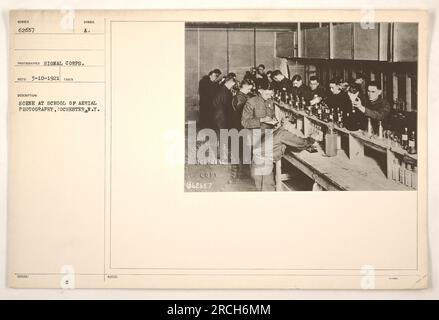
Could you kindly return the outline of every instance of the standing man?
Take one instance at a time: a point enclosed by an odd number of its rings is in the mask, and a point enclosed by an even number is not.
[[[376,81],[371,81],[367,87],[367,101],[364,103],[359,99],[354,102],[354,106],[359,110],[367,117],[371,118],[372,125],[376,133],[379,125],[379,121],[382,121],[382,125],[384,126],[391,109],[389,102],[383,99],[381,95],[382,93],[381,87]]]
[[[212,103],[213,109],[213,128],[217,130],[230,128],[230,116],[232,108],[232,101],[233,97],[231,89],[235,84],[235,78],[231,75],[227,75],[224,79],[224,81],[217,91]]]
[[[204,76],[199,82],[199,128],[212,128],[213,124],[213,116],[212,101],[215,95],[218,88],[218,83],[216,82],[221,73],[220,69],[215,69],[211,71],[210,70],[209,74]]]
[[[266,74],[265,73],[265,66],[262,64],[260,64],[257,68],[257,72],[255,77],[255,81],[256,89],[258,89],[268,83],[268,78]]]
[[[271,85],[273,80],[272,77],[272,75],[273,71],[269,70],[268,70],[266,74],[267,76],[268,83]]]
[[[247,101],[250,97],[250,92],[253,88],[253,84],[250,80],[246,79],[241,82],[239,86],[239,91],[234,96],[232,100],[231,127],[232,129],[236,129],[239,131],[243,128],[241,122],[242,115],[244,107]],[[234,154],[233,149],[231,154],[232,160],[237,159],[238,164],[232,165],[231,170],[232,182],[235,179],[240,177],[243,173],[244,168],[242,159],[244,159],[244,141],[239,140],[239,147],[238,154]]]
[[[218,137],[220,137],[220,129],[230,129],[231,123],[232,103],[233,95],[231,90],[235,84],[235,77],[230,74],[224,77],[224,81],[217,91],[212,103],[213,111],[213,128],[216,132]],[[228,162],[228,152],[226,142],[220,140],[219,151],[217,154],[220,156],[220,162]]]
[[[361,96],[365,96],[366,94],[366,83],[365,78],[363,73],[357,73],[356,77],[354,81],[354,82],[360,86],[360,94]]]
[[[253,86],[250,80],[243,80],[240,84],[239,90],[232,100],[232,108],[231,127],[239,130],[242,129],[241,119],[244,107],[249,97],[249,94]]]
[[[270,146],[264,146],[259,154],[253,153],[252,174],[256,187],[259,191],[275,191],[275,183],[272,169],[262,174],[265,170],[258,170],[261,165],[257,163],[258,159],[264,159],[264,166],[267,162],[272,164],[277,161],[280,160],[287,146],[301,150],[305,149],[314,143],[314,139],[310,137],[306,138],[302,138],[286,130],[280,123],[276,122],[274,104],[272,100],[273,92],[267,85],[259,89],[258,95],[247,100],[243,111],[242,120],[242,124],[244,128],[253,129],[262,129],[262,137],[260,142],[253,141],[253,150],[261,150],[257,145],[265,144],[265,129],[272,129],[273,136],[272,145]],[[267,147],[269,148],[270,155],[265,153]]]

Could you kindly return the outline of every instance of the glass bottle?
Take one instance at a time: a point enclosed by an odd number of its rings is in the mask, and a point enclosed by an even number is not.
[[[379,121],[378,136],[379,139],[383,139],[383,130],[382,121]]]
[[[408,128],[406,127],[405,126],[403,134],[401,136],[401,145],[403,149],[408,149]]]
[[[368,119],[367,132],[368,136],[372,136],[373,132],[372,123],[371,125],[371,120],[369,117]]]
[[[411,133],[408,143],[408,153],[411,154],[416,154],[416,136],[415,131],[412,131],[412,135]]]

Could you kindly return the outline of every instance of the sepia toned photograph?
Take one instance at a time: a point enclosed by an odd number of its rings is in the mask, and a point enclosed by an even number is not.
[[[185,192],[248,191],[404,191],[417,190],[418,35],[418,23],[395,22],[354,23],[290,22],[262,23],[238,22],[222,23],[186,22],[185,31]]]
[[[104,289],[173,289],[210,290],[258,290],[275,289],[278,295],[284,289],[336,290],[377,290],[430,289],[435,269],[429,269],[428,195],[430,179],[427,164],[428,121],[435,119],[433,107],[428,109],[434,68],[429,68],[429,12],[418,10],[276,10],[81,10],[66,12],[55,10],[11,10],[9,14],[8,114],[7,286],[11,288]],[[181,314],[175,304],[168,314]]]

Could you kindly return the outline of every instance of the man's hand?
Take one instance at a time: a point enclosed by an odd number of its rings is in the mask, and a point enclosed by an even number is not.
[[[322,100],[322,98],[318,96],[316,96],[310,101],[310,105],[315,105],[321,102]]]
[[[357,97],[353,102],[353,106],[358,109],[362,112],[364,113],[365,112],[365,108],[362,104],[361,100]]]
[[[273,121],[273,118],[272,118],[268,116],[262,118],[260,118],[260,122],[269,122]]]
[[[314,140],[318,140],[319,136],[320,135],[316,132],[312,133],[308,138],[310,138]]]

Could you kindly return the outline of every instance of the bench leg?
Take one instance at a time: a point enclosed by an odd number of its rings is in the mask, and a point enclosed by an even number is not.
[[[282,183],[281,174],[282,176],[281,167],[281,160],[279,160],[275,162],[275,175],[276,191],[283,191],[282,188]]]

